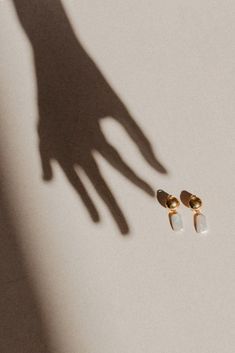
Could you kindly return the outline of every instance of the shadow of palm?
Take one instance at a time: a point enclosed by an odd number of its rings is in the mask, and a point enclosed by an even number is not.
[[[44,180],[52,180],[51,160],[55,160],[59,163],[67,178],[83,201],[93,221],[98,222],[100,218],[98,212],[75,170],[76,165],[82,167],[110,211],[122,234],[128,233],[129,229],[126,219],[105,181],[93,156],[91,151],[97,151],[116,169],[133,183],[153,197],[154,195],[152,188],[133,171],[122,158],[118,152],[106,139],[100,128],[100,120],[106,117],[111,117],[117,120],[126,130],[129,135],[135,142],[146,161],[161,174],[167,172],[154,155],[150,143],[125,106],[106,80],[91,58],[86,52],[75,35],[63,8],[60,0],[13,0],[20,21],[31,43],[33,50],[37,81],[39,116],[38,128],[40,153]]]

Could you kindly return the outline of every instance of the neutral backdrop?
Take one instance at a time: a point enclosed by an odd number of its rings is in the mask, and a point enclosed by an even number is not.
[[[30,280],[41,314],[38,326],[27,324],[37,312],[29,309],[30,315],[22,315],[22,325],[14,326],[19,318],[9,299],[0,308],[5,312],[12,311],[7,323],[0,319],[0,343],[3,353],[33,353],[43,351],[37,346],[43,343],[45,335],[51,338],[50,353],[233,353],[235,348],[234,322],[235,318],[235,220],[234,215],[235,133],[235,1],[208,0],[150,0],[146,1],[128,0],[64,0],[63,4],[78,38],[115,91],[126,105],[153,145],[156,154],[169,173],[164,175],[153,170],[145,161],[122,127],[110,118],[101,123],[107,137],[133,169],[155,188],[178,196],[183,189],[196,194],[204,200],[203,212],[207,217],[210,229],[207,236],[200,236],[194,232],[192,212],[184,206],[180,208],[184,223],[184,232],[178,235],[171,230],[165,209],[153,198],[149,197],[122,176],[96,153],[96,159],[108,184],[115,195],[128,221],[131,231],[129,235],[121,235],[107,208],[83,173],[81,177],[103,218],[99,224],[92,223],[82,202],[66,179],[58,163],[53,163],[54,179],[48,184],[42,180],[36,126],[38,116],[36,79],[31,45],[17,17],[13,3],[9,0],[0,0],[0,103],[1,125],[0,137],[1,157],[1,186],[6,197],[8,213],[14,228],[18,254],[23,259],[25,275],[20,273],[8,241],[1,241],[2,252],[9,266],[5,266],[1,280],[2,296],[12,294],[12,303],[19,309],[21,305],[15,284]],[[2,227],[1,239],[7,238],[7,228]],[[41,325],[46,333],[42,335]]]

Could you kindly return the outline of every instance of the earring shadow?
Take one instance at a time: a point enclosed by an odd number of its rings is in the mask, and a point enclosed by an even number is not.
[[[159,189],[158,191],[157,189],[156,196],[156,197],[159,203],[162,207],[166,208],[166,202],[169,195],[168,193],[161,189]]]
[[[183,190],[180,195],[180,199],[181,201],[184,205],[185,206],[188,208],[189,208],[189,201],[193,194],[188,192],[189,191]]]

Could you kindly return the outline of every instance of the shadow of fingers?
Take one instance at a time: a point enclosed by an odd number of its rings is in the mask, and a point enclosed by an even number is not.
[[[130,168],[122,158],[115,148],[113,146],[106,142],[99,150],[100,154],[117,170],[129,180],[138,187],[144,191],[148,194],[153,197],[154,196],[154,192],[150,185],[147,183],[142,179],[136,175],[134,171]]]
[[[100,196],[106,204],[116,223],[119,229],[122,234],[128,234],[129,232],[129,227],[123,213],[118,205],[116,200],[106,183],[103,177],[100,172],[98,167],[94,159],[95,158],[90,157],[92,158],[87,159],[86,164],[83,168]]]
[[[85,188],[76,172],[72,166],[68,166],[67,164],[61,164],[61,166],[68,180],[75,190],[79,195],[84,203],[92,219],[96,223],[100,221],[100,217],[98,212],[94,204]]]
[[[123,126],[129,135],[136,144],[144,158],[149,164],[152,167],[157,171],[162,174],[166,174],[168,172],[165,168],[161,163],[156,157],[154,153],[151,145],[148,139],[144,134],[140,127],[139,126],[130,114],[125,108],[124,110],[114,116],[117,121]]]

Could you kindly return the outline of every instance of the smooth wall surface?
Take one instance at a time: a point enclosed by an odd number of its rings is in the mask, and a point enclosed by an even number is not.
[[[55,0],[19,1],[1,0],[0,5],[0,112],[1,118],[0,147],[2,176],[1,185],[7,198],[12,221],[18,232],[17,240],[40,303],[48,335],[53,342],[52,352],[71,353],[212,353],[230,353],[234,351],[235,289],[234,187],[235,161],[234,153],[235,69],[235,3],[231,1],[162,0],[148,1],[127,0],[123,1],[64,0],[63,4],[76,38],[65,24],[62,30],[56,17],[59,2]],[[93,223],[81,199],[77,194],[57,161],[52,161],[53,177],[51,182],[43,181],[38,145],[37,126],[39,115],[37,96],[39,86],[43,108],[50,106],[50,116],[58,116],[61,101],[66,97],[63,107],[68,103],[68,114],[76,111],[76,100],[69,100],[71,85],[79,87],[83,105],[78,101],[77,114],[83,108],[85,123],[95,111],[94,100],[99,111],[109,95],[95,84],[99,78],[98,69],[102,72],[110,86],[131,113],[152,144],[157,157],[168,173],[164,175],[150,167],[121,125],[110,116],[99,123],[108,141],[113,144],[130,167],[156,190],[161,189],[178,196],[183,189],[201,196],[204,202],[203,212],[207,217],[210,229],[207,236],[200,236],[194,232],[192,212],[182,205],[180,210],[183,217],[185,231],[181,234],[173,233],[168,222],[167,211],[156,201],[124,177],[97,152],[93,153],[103,176],[113,193],[130,227],[130,235],[121,234],[104,202],[97,193],[97,188],[79,167],[78,172],[100,214],[101,223]],[[89,54],[97,65],[97,71],[83,76],[84,72],[79,60],[85,57],[84,50]],[[19,352],[34,353],[32,347],[27,351],[27,336],[24,331]],[[39,40],[37,34],[40,27],[39,16],[48,32]],[[34,17],[23,18],[36,2]],[[53,43],[61,43],[61,35],[65,45],[59,52]],[[35,54],[43,65],[35,69]],[[69,53],[67,45],[70,37],[74,50]],[[93,126],[84,132],[93,136]],[[19,18],[24,21],[26,33]],[[64,82],[60,91],[58,82]]]

